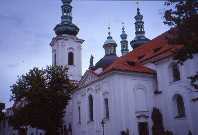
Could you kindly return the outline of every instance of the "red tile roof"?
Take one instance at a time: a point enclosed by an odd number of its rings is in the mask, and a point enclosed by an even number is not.
[[[145,44],[137,48],[130,52],[126,55],[121,57],[108,67],[106,68],[102,74],[104,74],[108,72],[115,71],[134,72],[145,73],[150,74],[154,74],[155,72],[155,71],[144,66],[143,65],[143,64],[151,62],[155,62],[171,56],[173,55],[176,50],[181,48],[183,46],[179,45],[172,45],[168,44],[168,42],[166,38],[167,33],[163,33],[163,34],[157,37]]]

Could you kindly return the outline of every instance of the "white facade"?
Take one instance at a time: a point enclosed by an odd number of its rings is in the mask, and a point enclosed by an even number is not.
[[[140,73],[112,72],[101,77],[97,77],[93,74],[89,72],[85,73],[82,84],[82,87],[77,90],[73,95],[72,100],[72,114],[73,118],[72,123],[73,135],[102,135],[103,129],[100,121],[105,120],[104,131],[105,135],[121,135],[121,131],[129,131],[129,135],[139,135],[138,127],[138,123],[145,122],[148,124],[149,135],[152,135],[152,121],[151,116],[153,108],[155,107],[159,109],[163,116],[163,122],[165,130],[172,131],[174,135],[187,135],[190,130],[193,135],[197,135],[198,131],[196,123],[198,119],[198,100],[192,100],[198,97],[198,91],[191,87],[189,80],[187,77],[197,72],[198,62],[198,58],[196,55],[194,59],[186,61],[183,65],[179,65],[180,75],[180,80],[173,82],[172,79],[172,75],[169,67],[173,61],[171,57],[162,60],[158,62],[144,64],[146,66],[155,70],[157,74],[157,84],[155,75],[148,75]],[[177,107],[175,98],[179,94],[183,99],[185,110],[185,117],[177,117]],[[89,105],[88,100],[89,95],[92,95],[93,99],[93,121],[89,121]],[[104,99],[108,97],[109,103],[109,119],[105,119],[105,110]],[[160,91],[156,95],[155,90]],[[79,106],[81,109],[79,117]]]
[[[53,39],[50,45],[51,45],[52,49],[52,61],[53,65],[58,65],[67,66],[69,69],[68,74],[70,79],[73,80],[78,81],[81,79],[82,73],[81,50],[81,44],[85,41],[81,39],[78,39],[76,36],[66,35],[67,34],[61,36],[57,36],[54,38]],[[70,54],[74,56],[69,56]]]

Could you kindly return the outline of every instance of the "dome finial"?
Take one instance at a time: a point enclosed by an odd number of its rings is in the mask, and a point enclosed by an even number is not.
[[[120,40],[121,46],[121,51],[122,55],[124,55],[128,53],[129,52],[128,45],[127,35],[125,31],[125,25],[123,21],[122,24],[122,32],[120,36],[121,38],[121,42]]]
[[[108,29],[108,35],[107,39],[112,39],[111,34],[111,28],[109,24]]]
[[[125,24],[126,23],[122,22],[122,34],[120,36],[122,40],[125,39],[127,39],[127,35],[125,31]]]
[[[126,23],[122,22],[122,32],[125,32],[125,24]]]
[[[117,45],[115,41],[114,39],[113,41],[113,37],[111,35],[110,29],[111,29],[109,25],[108,27],[108,36],[105,42],[104,43],[103,47],[105,50],[105,55],[116,55],[116,49]]]
[[[137,15],[140,15],[140,11],[139,4],[139,0],[136,1],[137,9]]]
[[[135,36],[134,41],[133,39],[130,43],[133,49],[149,41],[149,39],[145,37],[145,33],[144,26],[143,16],[140,12],[139,4],[138,0],[137,1],[137,15],[133,18],[135,18]]]
[[[108,36],[112,36],[111,35],[110,29],[111,31],[110,24],[108,27]]]
[[[139,8],[139,0],[136,1],[137,8]]]

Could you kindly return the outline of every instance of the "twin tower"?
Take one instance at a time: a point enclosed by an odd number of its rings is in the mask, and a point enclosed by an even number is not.
[[[72,8],[71,4],[72,0],[62,0],[63,5],[61,6],[62,10],[61,23],[57,24],[54,30],[57,36],[53,38],[50,44],[52,48],[52,64],[55,65],[59,65],[68,66],[69,70],[68,71],[69,78],[74,81],[78,81],[81,79],[82,73],[82,68],[81,51],[82,47],[81,47],[84,40],[78,38],[77,35],[79,31],[79,29],[76,25],[72,23]],[[145,37],[144,24],[143,20],[142,22],[143,17],[140,13],[139,7],[137,10],[137,14],[135,17],[136,22],[135,23],[135,27],[136,33],[135,31],[136,37],[130,43],[133,49],[134,49],[145,43],[150,40]],[[127,33],[126,35],[125,31],[123,26],[122,33],[120,36],[122,40],[121,41],[121,49],[122,55],[124,55],[129,52],[128,48]],[[111,37],[110,34],[108,38]]]

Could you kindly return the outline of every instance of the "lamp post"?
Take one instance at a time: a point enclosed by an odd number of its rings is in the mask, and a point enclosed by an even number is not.
[[[104,128],[105,122],[103,118],[101,122],[101,123],[103,131],[103,135],[104,135]]]

